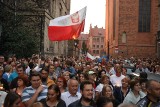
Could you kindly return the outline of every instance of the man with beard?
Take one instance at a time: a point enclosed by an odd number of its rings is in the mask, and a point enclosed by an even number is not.
[[[139,101],[136,105],[139,107],[160,107],[160,83],[158,81],[154,80],[149,80],[148,82],[147,80],[146,87],[147,91],[147,95]]]
[[[83,81],[80,86],[81,94],[82,95],[81,99],[74,102],[69,105],[68,107],[96,107],[96,105],[93,99],[93,86],[91,82],[89,81]]]
[[[43,85],[47,85],[48,87],[53,84],[55,84],[55,82],[49,78],[49,68],[48,67],[44,67],[40,72],[41,73],[41,77],[42,83]]]

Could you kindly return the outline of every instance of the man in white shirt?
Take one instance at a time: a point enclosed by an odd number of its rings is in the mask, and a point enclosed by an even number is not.
[[[2,107],[2,106],[4,103],[5,97],[6,99],[7,92],[4,91],[0,91],[0,107]]]
[[[80,99],[81,97],[81,95],[78,91],[78,81],[75,79],[70,79],[67,84],[68,87],[68,91],[61,94],[61,99],[64,100],[67,106],[68,107],[68,105]]]
[[[125,76],[121,74],[122,70],[122,67],[118,64],[116,64],[115,68],[116,74],[114,74],[110,76],[110,80],[113,86],[118,86],[118,87],[122,86],[121,80],[125,77]]]

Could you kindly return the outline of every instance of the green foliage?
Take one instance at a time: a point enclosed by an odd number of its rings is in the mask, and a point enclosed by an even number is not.
[[[38,53],[39,49],[39,38],[34,35],[33,30],[28,28],[23,25],[24,21],[24,16],[15,15],[17,16],[15,17],[14,13],[7,11],[2,11],[2,7],[0,10],[0,19],[2,26],[2,33],[1,38],[2,46],[0,50],[0,54],[2,54],[6,56],[14,54],[16,54],[17,57],[28,57],[32,55],[34,53]]]

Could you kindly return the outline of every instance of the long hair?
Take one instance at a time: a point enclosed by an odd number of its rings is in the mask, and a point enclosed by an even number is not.
[[[115,98],[113,94],[113,87],[110,85],[104,85],[102,89],[101,96],[106,96],[106,88],[109,87],[111,89],[112,93],[110,98],[108,99],[113,99],[111,100],[115,99]]]
[[[6,97],[4,101],[4,107],[12,107],[15,101],[19,98],[21,98],[17,93],[13,92],[9,92]]]
[[[60,79],[63,81],[63,87],[65,90],[67,86],[67,82],[66,79],[62,76],[61,76],[57,78],[57,82],[59,78]]]
[[[48,91],[51,90],[53,90],[57,93],[59,93],[57,97],[57,100],[60,100],[61,96],[61,93],[59,87],[55,84],[53,84],[48,87]],[[48,100],[49,100],[49,99],[48,98]]]

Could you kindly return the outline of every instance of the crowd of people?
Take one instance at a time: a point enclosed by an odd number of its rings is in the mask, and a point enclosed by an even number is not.
[[[0,107],[160,107],[160,84],[158,80],[154,79],[147,79],[148,73],[153,73],[156,75],[160,75],[160,61],[155,59],[148,59],[146,58],[140,59],[132,57],[127,59],[123,58],[115,58],[117,59],[110,58],[107,62],[105,58],[100,61],[96,59],[92,60],[85,57],[78,58],[72,57],[56,57],[52,58],[48,57],[39,57],[38,55],[34,55],[30,58],[24,58],[18,59],[14,56],[5,59],[4,56],[0,56]],[[134,68],[129,72],[126,66]],[[139,75],[131,75],[130,76],[131,72],[137,73]]]

